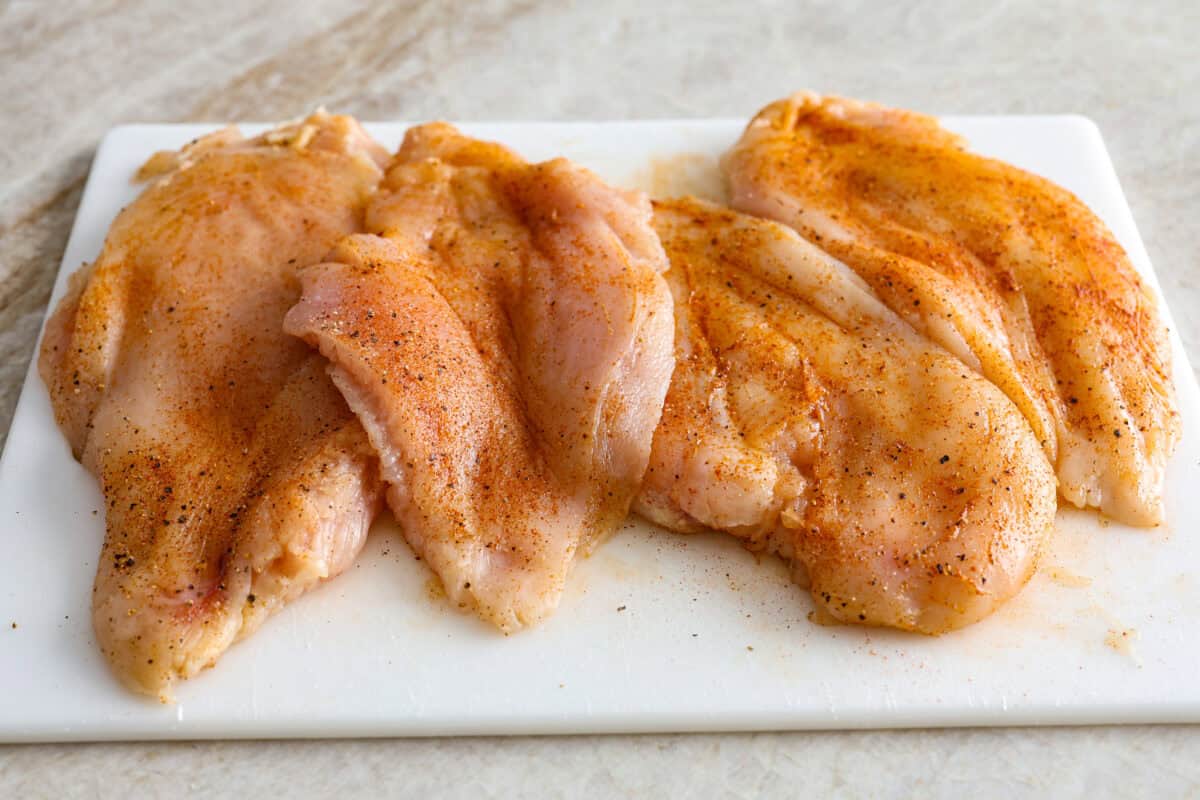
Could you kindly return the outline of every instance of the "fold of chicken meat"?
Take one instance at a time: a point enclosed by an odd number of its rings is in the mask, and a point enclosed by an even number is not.
[[[282,331],[283,316],[300,295],[296,268],[319,260],[344,235],[361,230],[365,203],[380,178],[385,155],[351,118],[321,114],[246,141],[231,128],[149,161],[142,174],[161,176],[115,219],[98,260],[72,276],[68,294],[48,321],[38,364],[61,426],[75,454],[100,480],[106,504],[106,535],[94,585],[93,622],[99,645],[119,677],[132,689],[170,699],[172,682],[212,664],[233,641],[252,632],[265,617],[301,593],[346,568],[359,550],[381,499],[378,464],[361,427],[329,379],[322,358]]]
[[[448,125],[435,123],[411,129],[368,210],[368,235],[348,237],[323,264],[302,270],[303,299],[287,316],[286,329],[312,343],[332,362],[331,375],[363,423],[379,455],[389,503],[407,540],[440,578],[448,598],[508,632],[537,622],[556,607],[575,553],[615,529],[626,514],[643,474],[673,366],[671,297],[661,274],[667,261],[651,225],[651,209],[644,195],[619,191],[564,159],[530,165],[500,146],[466,138]]]
[[[1056,499],[1051,467],[1018,409],[993,385],[892,314],[850,269],[781,225],[691,199],[656,204],[655,224],[671,263],[667,276],[675,301],[677,363],[643,489],[634,508],[653,521],[684,532],[708,527],[733,533],[753,549],[770,549],[792,562],[799,582],[808,581],[820,616],[847,623],[887,626],[935,634],[977,621],[1019,591],[1033,571],[1042,544],[1052,530]]]
[[[926,116],[843,99],[803,93],[770,105],[756,116],[724,161],[735,208],[784,222],[855,270],[895,312],[998,385],[1021,409],[1056,469],[1061,496],[1078,507],[1095,507],[1117,520],[1140,526],[1161,522],[1164,467],[1180,436],[1180,422],[1170,378],[1168,341],[1153,299],[1111,233],[1081,201],[1057,185],[1012,166],[966,152],[963,141]]]

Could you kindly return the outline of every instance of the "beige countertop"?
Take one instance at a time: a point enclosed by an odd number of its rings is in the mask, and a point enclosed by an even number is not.
[[[294,117],[320,104],[367,119],[601,119],[744,116],[781,94],[807,87],[938,113],[1083,113],[1099,123],[1193,363],[1200,364],[1200,57],[1200,6],[1191,0],[1137,4],[1103,0],[1058,11],[1045,2],[879,3],[851,0],[810,4],[699,2],[346,2],[342,0],[176,3],[142,0],[0,0],[0,96],[5,97],[0,168],[0,435],[4,437],[97,142],[112,125],[127,122],[270,120]],[[959,796],[980,776],[995,782],[988,794],[1123,795],[1150,784],[1166,797],[1200,792],[1200,727],[1162,727],[437,740],[9,746],[0,748],[0,797],[122,796],[177,797],[181,788],[204,796],[337,794],[487,797],[662,796],[910,795]]]

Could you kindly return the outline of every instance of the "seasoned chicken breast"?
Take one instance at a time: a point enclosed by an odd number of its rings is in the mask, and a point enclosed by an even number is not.
[[[538,622],[556,607],[574,555],[613,530],[625,516],[642,477],[673,365],[671,298],[662,276],[667,261],[651,225],[651,209],[644,195],[618,191],[563,159],[532,166],[502,147],[469,139],[443,123],[411,129],[367,213],[370,235],[350,236],[322,264],[302,270],[303,300],[287,315],[286,330],[314,344],[332,363],[331,376],[361,419],[380,457],[389,503],[408,541],[439,577],[449,598],[507,631]]]
[[[155,156],[144,172],[161,176],[115,219],[98,260],[71,278],[70,290],[47,324],[38,364],[59,422],[77,457],[99,478],[105,498],[106,534],[94,588],[93,616],[97,641],[118,676],[132,689],[169,698],[172,682],[212,664],[233,641],[249,633],[285,603],[347,567],[359,550],[380,502],[379,466],[361,427],[328,378],[321,358],[282,330],[283,316],[300,295],[296,268],[317,261],[343,236],[361,229],[365,202],[379,179],[385,156],[352,119],[321,114],[247,141],[231,129],[200,140],[176,154]]]
[[[734,534],[751,548],[777,551],[794,565],[798,580],[808,581],[821,618],[937,634],[978,620],[1018,592],[1033,571],[1040,549],[1052,529],[1056,501],[1053,474],[1041,448],[1018,410],[997,388],[894,315],[852,271],[784,226],[692,199],[656,204],[655,224],[671,262],[668,278],[675,301],[676,366],[637,510],[653,521],[680,531],[713,528]]]
[[[756,116],[724,161],[735,208],[784,222],[855,270],[897,314],[1000,387],[1022,411],[1056,469],[1060,494],[1072,505],[1093,507],[1129,525],[1154,525],[1162,520],[1162,488],[1165,464],[1181,433],[1171,380],[1167,336],[1154,301],[1110,231],[1078,199],[1057,185],[1004,163],[968,153],[963,141],[926,116],[834,97],[800,94],[770,105]]]

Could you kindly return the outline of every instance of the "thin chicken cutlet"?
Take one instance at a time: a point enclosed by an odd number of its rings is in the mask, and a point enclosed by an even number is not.
[[[849,100],[804,93],[770,104],[755,117],[724,161],[735,209],[781,221],[849,266],[871,286],[892,310],[1002,389],[1022,411],[1056,470],[1061,496],[1078,507],[1093,507],[1122,522],[1146,526],[1161,522],[1164,468],[1180,437],[1180,419],[1171,380],[1167,335],[1153,298],[1108,228],[1080,201],[1061,187],[1010,165],[967,152],[964,142],[927,116]]]
[[[93,618],[98,644],[121,680],[136,691],[170,697],[172,683],[214,663],[226,649],[290,600],[346,568],[358,552],[380,502],[378,463],[364,432],[325,372],[324,360],[282,330],[283,316],[299,297],[298,267],[318,261],[342,236],[361,230],[365,203],[380,177],[384,155],[351,118],[321,114],[247,141],[230,129],[199,140],[177,154],[160,154],[147,165],[148,172],[163,173],[114,221],[98,259],[72,277],[68,293],[48,322],[38,364],[60,424],[77,458],[99,478],[105,500],[106,534],[94,585]]]
[[[302,270],[303,299],[287,316],[287,330],[316,346],[332,363],[332,377],[362,421],[381,459],[389,504],[410,544],[440,578],[449,598],[508,632],[538,622],[556,607],[575,554],[613,531],[626,515],[641,480],[673,366],[671,297],[661,274],[667,266],[644,194],[616,190],[563,158],[531,165],[501,146],[467,138],[448,125],[434,123],[410,130],[367,213],[369,234],[349,237],[322,264]]]
[[[1015,406],[999,390],[893,314],[851,270],[780,224],[688,199],[656,204],[655,224],[672,264],[667,274],[675,302],[677,363],[637,510],[654,521],[681,532],[709,528],[729,532],[752,548],[778,552],[794,566],[797,579],[809,585],[821,618],[847,623],[885,626],[936,634],[977,621],[1017,593],[1029,578],[1053,525],[1056,498],[1052,472],[1035,437]]]

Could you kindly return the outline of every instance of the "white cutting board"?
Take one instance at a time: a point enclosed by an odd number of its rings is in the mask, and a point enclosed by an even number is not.
[[[53,422],[46,391],[31,368],[0,467],[0,740],[488,734],[1200,721],[1200,400],[1179,339],[1171,334],[1185,437],[1167,473],[1167,525],[1149,532],[1104,525],[1096,515],[1061,511],[1053,551],[1023,594],[992,617],[964,631],[934,639],[882,630],[819,627],[806,621],[811,603],[774,558],[756,559],[725,536],[675,536],[634,520],[575,569],[558,613],[540,628],[506,637],[441,601],[424,564],[415,560],[390,520],[379,523],[354,569],[287,608],[205,673],[181,685],[173,707],[130,695],[115,682],[95,646],[89,622],[90,587],[103,532],[102,501],[95,482],[73,459]],[[564,154],[619,182],[667,192],[689,182],[709,186],[716,156],[737,139],[741,121],[671,121],[630,123],[464,125],[465,132],[507,143],[532,160]],[[1157,285],[1098,130],[1080,117],[946,118],[981,151],[1047,176],[1077,193],[1109,224],[1149,283]],[[176,147],[212,127],[156,125],[114,128],[98,151],[51,303],[61,295],[67,273],[96,256],[111,218],[137,194],[129,177],[153,150]],[[389,148],[398,144],[406,124],[367,126]]]

